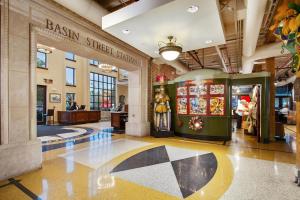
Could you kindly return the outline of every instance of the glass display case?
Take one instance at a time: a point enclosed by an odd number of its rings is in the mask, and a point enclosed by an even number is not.
[[[225,111],[225,88],[224,84],[214,84],[212,80],[209,80],[204,83],[200,84],[196,84],[191,81],[186,82],[184,86],[178,86],[176,91],[177,102],[176,103],[177,110],[177,114],[184,115],[189,115],[220,116],[224,115]]]

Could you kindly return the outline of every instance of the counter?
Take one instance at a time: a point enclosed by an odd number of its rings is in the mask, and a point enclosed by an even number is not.
[[[101,111],[58,111],[58,120],[59,124],[80,124],[96,122],[100,121],[101,117]]]

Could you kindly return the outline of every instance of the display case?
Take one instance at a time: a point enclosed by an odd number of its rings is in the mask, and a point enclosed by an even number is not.
[[[211,80],[206,80],[205,82],[196,84],[192,81],[186,81],[183,86],[178,86],[176,92],[177,90],[176,97],[177,101],[176,102],[176,110],[178,115],[191,115],[214,116],[223,116],[225,113],[225,84],[216,84]]]

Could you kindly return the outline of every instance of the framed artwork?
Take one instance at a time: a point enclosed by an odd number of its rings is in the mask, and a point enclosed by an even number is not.
[[[177,113],[180,114],[187,114],[187,98],[177,98]]]
[[[205,80],[200,83],[193,81],[186,81],[185,84],[177,87],[176,96],[177,114],[186,115],[191,115],[198,116],[196,115],[209,116],[221,116],[225,115],[225,93],[226,91],[225,84],[221,83],[216,83],[212,80]]]
[[[61,94],[55,93],[50,93],[49,96],[49,101],[52,103],[61,103]]]
[[[223,95],[224,93],[224,85],[222,84],[214,84],[210,85],[210,94],[215,95]]]
[[[185,86],[181,87],[178,87],[177,90],[177,96],[186,96],[187,94],[187,87]]]
[[[207,85],[198,85],[196,86],[190,86],[189,89],[189,95],[206,95],[207,93]]]
[[[224,97],[211,97],[210,100],[210,114],[213,115],[224,115]]]
[[[189,114],[202,115],[206,115],[207,113],[207,100],[206,98],[198,97],[192,97],[194,98],[190,98],[189,105]]]
[[[122,81],[120,82],[124,81],[128,81],[128,71],[122,69],[118,69],[118,81]]]

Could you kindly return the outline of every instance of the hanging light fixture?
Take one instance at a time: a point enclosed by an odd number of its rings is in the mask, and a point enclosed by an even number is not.
[[[38,44],[37,47],[37,51],[47,54],[53,53],[51,52],[54,50],[56,49],[53,47],[49,47],[44,45]]]
[[[113,71],[115,71],[113,70],[117,67],[107,64],[99,64],[98,67],[104,71],[104,72],[109,73]]]
[[[182,47],[176,44],[176,39],[172,36],[168,36],[169,43],[159,42],[159,53],[165,60],[172,61],[178,58],[178,57],[182,51]]]

